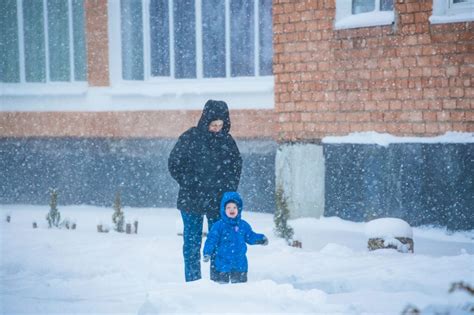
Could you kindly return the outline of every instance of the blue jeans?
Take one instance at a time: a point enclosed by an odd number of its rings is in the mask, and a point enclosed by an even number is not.
[[[203,220],[204,215],[183,211],[180,210],[183,222],[183,253],[185,269],[185,279],[187,282],[201,279],[201,266],[200,266],[202,238]],[[215,269],[215,255],[211,256],[210,271],[211,280],[217,279],[217,272]],[[220,215],[212,216],[206,215],[209,229],[210,230],[213,224],[220,219]]]

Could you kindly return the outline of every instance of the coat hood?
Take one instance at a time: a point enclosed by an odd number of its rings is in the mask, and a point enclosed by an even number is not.
[[[222,198],[220,208],[221,219],[227,222],[231,223],[235,222],[234,224],[238,223],[238,221],[240,221],[243,208],[243,202],[238,192],[225,192]],[[225,213],[225,208],[226,204],[230,201],[232,201],[236,203],[238,207],[238,214],[236,218],[232,219],[228,217]]]
[[[212,100],[208,100],[205,105],[200,119],[198,123],[198,128],[203,131],[208,131],[208,127],[211,122],[215,120],[223,120],[223,127],[221,133],[227,134],[230,131],[231,125],[228,107],[226,103],[223,101]]]

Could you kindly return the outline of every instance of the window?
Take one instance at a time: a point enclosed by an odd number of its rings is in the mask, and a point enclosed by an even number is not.
[[[250,77],[272,76],[272,0],[120,0],[121,79],[125,80],[200,79]]]
[[[394,21],[394,17],[393,8],[394,10],[393,0],[336,0],[336,17],[335,28],[338,29],[366,27],[381,25],[391,25]]]
[[[40,83],[86,81],[86,58],[84,20],[84,5],[83,0],[1,0],[0,5],[0,27],[1,31],[0,40],[0,82],[9,83]]]
[[[352,14],[356,14],[374,11],[393,11],[393,0],[353,0],[352,3]]]
[[[430,18],[430,23],[451,23],[469,21],[474,21],[474,0],[433,0],[433,8],[432,15]]]

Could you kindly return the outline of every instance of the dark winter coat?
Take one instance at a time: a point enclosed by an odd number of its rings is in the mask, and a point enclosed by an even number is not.
[[[239,150],[230,132],[231,125],[228,108],[226,102],[209,100],[205,105],[198,125],[189,129],[181,135],[171,152],[168,161],[168,166],[171,176],[179,183],[179,191],[177,203],[177,209],[197,213],[219,215],[219,203],[224,191],[236,191],[240,180],[242,160]],[[220,120],[224,122],[222,130],[217,133],[210,132],[207,127],[214,120]]]
[[[243,208],[243,203],[240,196],[237,192],[226,192],[222,199],[220,209],[222,219],[214,223],[207,237],[203,251],[203,256],[216,254],[215,263],[215,267],[218,272],[248,272],[248,264],[246,255],[247,249],[247,245],[263,244],[265,240],[265,236],[254,232],[249,224],[245,220],[241,219],[241,215]],[[229,218],[225,213],[225,204],[230,201],[234,201],[237,205],[239,210],[236,218]]]

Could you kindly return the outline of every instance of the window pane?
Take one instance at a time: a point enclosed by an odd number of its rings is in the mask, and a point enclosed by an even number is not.
[[[232,0],[230,9],[231,21],[231,76],[254,76],[254,18],[253,1],[239,0]]]
[[[204,77],[226,77],[225,36],[225,1],[219,0],[202,0],[202,16],[203,50],[203,73]]]
[[[19,69],[19,59],[18,36],[17,9],[16,0],[2,0],[0,3],[0,82],[20,82]]]
[[[373,0],[353,0],[352,5],[352,14],[356,14],[374,11],[375,9],[375,1]]]
[[[84,18],[85,20],[84,11],[84,0],[72,0],[73,12],[73,29],[74,51],[74,76],[75,80],[80,81],[86,81],[87,71],[86,52],[85,31]]]
[[[195,0],[175,0],[173,9],[174,27],[174,38],[175,60],[175,78],[196,78],[196,51],[195,28]]]
[[[151,76],[170,76],[170,55],[169,22],[169,11],[168,0],[150,0],[150,37],[151,71]]]
[[[124,80],[144,80],[143,55],[143,31],[142,8],[142,0],[121,0],[121,24],[122,56],[122,75]]]
[[[70,59],[69,40],[68,9],[68,4],[67,0],[47,0],[48,32],[49,63],[50,75],[50,81],[70,81]]]
[[[453,3],[461,3],[468,2],[472,2],[472,0],[453,0]]]
[[[259,0],[259,43],[260,47],[259,54],[260,70],[260,75],[272,75],[272,58],[273,54],[272,45],[272,0]]]
[[[393,1],[395,0],[380,0],[380,11],[393,11]]]
[[[43,2],[35,0],[23,0],[23,14],[24,36],[25,62],[25,78],[27,82],[46,82],[45,61],[45,44],[44,27]]]

